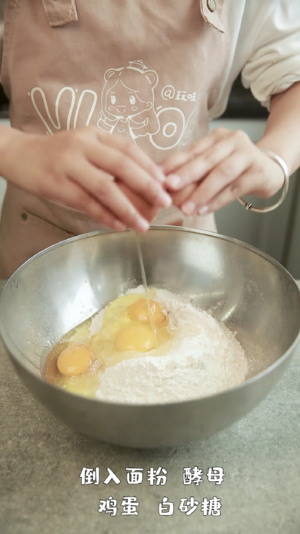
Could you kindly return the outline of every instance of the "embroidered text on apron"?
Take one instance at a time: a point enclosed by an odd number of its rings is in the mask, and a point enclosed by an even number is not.
[[[226,0],[174,0],[170,2],[134,0],[9,0],[7,9],[2,70],[2,82],[10,101],[11,125],[26,132],[52,135],[61,130],[93,124],[103,131],[128,137],[159,163],[174,152],[183,149],[208,132],[208,109],[213,105],[228,56],[229,42],[227,27]],[[38,251],[67,237],[95,230],[104,227],[81,212],[62,207],[8,185],[7,192],[3,207],[0,232],[0,276],[7,277],[21,264]],[[155,224],[169,224],[183,218],[180,211],[172,207],[167,210],[162,210],[154,220]],[[186,218],[187,224],[210,230],[215,230],[213,215],[202,217]]]

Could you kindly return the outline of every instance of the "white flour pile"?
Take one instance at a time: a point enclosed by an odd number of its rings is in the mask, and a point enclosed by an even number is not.
[[[190,400],[218,393],[236,386],[244,382],[247,370],[247,360],[243,350],[233,333],[226,328],[205,312],[196,308],[185,299],[165,290],[157,290],[155,299],[163,304],[168,313],[171,328],[176,332],[171,349],[165,356],[157,356],[155,350],[149,351],[146,356],[141,357],[141,353],[137,353],[137,358],[125,360],[107,369],[99,376],[99,387],[96,393],[97,398],[106,401],[135,404],[151,404]],[[91,327],[92,334],[101,328],[102,311],[95,317]],[[144,288],[140,287],[131,292],[142,292]]]

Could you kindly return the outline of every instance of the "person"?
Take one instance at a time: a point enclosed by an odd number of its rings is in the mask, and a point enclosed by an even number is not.
[[[114,0],[8,0],[5,23],[1,80],[10,102],[11,128],[0,126],[0,173],[8,182],[0,224],[0,277],[7,277],[26,260],[42,249],[65,238],[105,227],[121,230],[128,228],[141,232],[147,231],[150,222],[165,224],[184,224],[208,230],[216,230],[213,213],[226,204],[249,193],[268,198],[279,191],[285,179],[284,161],[290,174],[300,166],[299,134],[300,90],[300,3],[296,0],[200,0],[174,1]],[[220,128],[208,135],[209,121],[221,115],[225,108],[232,83],[241,71],[244,87],[250,87],[254,96],[270,110],[265,133],[256,146],[242,131],[232,132]]]

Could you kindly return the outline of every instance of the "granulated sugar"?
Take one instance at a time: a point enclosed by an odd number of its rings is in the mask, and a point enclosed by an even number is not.
[[[208,314],[189,303],[187,299],[173,294],[165,290],[156,290],[155,300],[161,302],[167,311],[170,323],[170,327],[174,332],[174,339],[166,355],[157,355],[155,350],[149,351],[145,357],[138,353],[134,359],[128,359],[109,367],[99,376],[99,387],[96,394],[98,399],[114,402],[136,404],[154,404],[189,400],[215,394],[236,386],[244,382],[247,371],[247,360],[243,350],[233,333]],[[101,327],[101,314],[91,326],[91,332],[95,331],[96,327]],[[143,289],[137,288],[134,292],[138,292]]]

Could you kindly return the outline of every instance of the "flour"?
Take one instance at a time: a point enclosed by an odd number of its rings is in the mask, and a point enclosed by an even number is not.
[[[108,368],[99,375],[99,386],[96,393],[96,397],[101,400],[121,403],[140,404],[154,404],[189,400],[212,395],[236,386],[244,382],[247,370],[247,360],[243,350],[233,333],[204,311],[196,308],[186,298],[175,295],[166,290],[157,290],[155,299],[163,304],[168,314],[170,327],[174,333],[174,339],[166,355],[161,355],[155,350],[149,351],[146,356],[141,357],[141,353],[137,353],[133,359],[127,359]],[[91,335],[101,328],[104,309],[94,319],[91,325]],[[144,288],[139,288],[127,293],[142,292]]]

